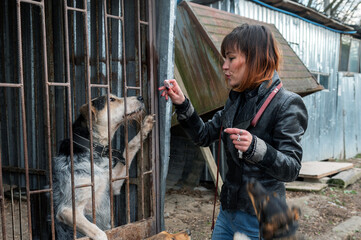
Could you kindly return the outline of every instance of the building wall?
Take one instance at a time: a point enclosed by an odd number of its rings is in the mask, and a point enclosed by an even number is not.
[[[341,34],[326,29],[300,19],[262,6],[246,0],[225,0],[209,5],[212,7],[246,17],[265,22],[274,24],[284,37],[306,66],[312,72],[319,73],[329,77],[329,89],[306,96],[304,100],[308,110],[309,116],[309,126],[302,142],[304,149],[303,161],[312,161],[323,160],[329,158],[348,158],[354,156],[361,151],[361,146],[360,114],[355,112],[356,106],[361,100],[361,95],[354,89],[360,89],[360,74],[354,74],[353,77],[345,77],[343,73],[338,74],[338,69],[340,46],[340,40]],[[341,104],[346,102],[350,104]]]
[[[340,132],[342,132],[341,136],[343,140],[341,148],[341,155],[347,158],[353,157],[361,152],[361,91],[360,93],[361,85],[361,74],[353,74],[342,72],[338,72],[339,79],[337,112],[338,120],[338,125],[341,127]]]

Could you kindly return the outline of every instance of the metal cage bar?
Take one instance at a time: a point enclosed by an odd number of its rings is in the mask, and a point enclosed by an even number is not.
[[[137,26],[136,37],[138,53],[138,78],[140,91],[142,91],[142,58],[141,37],[141,24],[144,23],[141,19],[140,12],[140,0],[136,0],[136,18]],[[139,174],[141,179],[141,203],[142,219],[146,218],[145,217],[145,208],[144,201],[145,203],[144,182],[144,153],[143,140],[141,135],[141,150],[140,155],[141,173]]]
[[[135,0],[135,6],[136,26],[136,49],[139,51],[136,51],[137,55],[136,57],[138,60],[137,66],[138,70],[138,74],[136,76],[140,85],[140,92],[141,90],[142,75],[141,72],[141,55],[140,34],[140,23],[139,25],[140,17],[140,4],[139,0]],[[140,161],[140,167],[141,173],[137,175],[139,176],[140,175],[141,188],[140,193],[141,191],[141,205],[142,219],[144,219],[144,178],[143,174],[144,170],[143,153],[143,138],[141,134],[140,139],[141,137],[140,144],[141,142],[140,156],[141,160]],[[140,95],[142,95],[141,92]]]
[[[72,115],[71,97],[70,78],[70,67],[69,46],[69,40],[68,19],[68,11],[67,0],[63,0],[64,8],[64,22],[65,28],[64,26],[65,42],[65,55],[66,75],[67,83],[69,83],[69,87],[67,88],[68,100],[68,119],[69,129],[70,149],[71,171],[71,177],[72,195],[72,199],[73,229],[74,233],[73,237],[75,240],[76,236],[76,225],[75,192],[74,171],[74,165],[73,144],[73,137],[71,117]]]
[[[32,223],[32,195],[39,194],[49,194],[50,200],[51,232],[51,239],[55,239],[55,223],[53,196],[52,149],[56,145],[52,143],[53,131],[51,127],[52,123],[51,113],[52,101],[51,88],[60,87],[66,96],[67,103],[64,107],[64,111],[68,116],[64,123],[68,125],[68,129],[70,144],[70,154],[72,198],[73,239],[77,239],[75,190],[80,188],[91,187],[92,195],[92,211],[93,223],[96,223],[95,187],[93,150],[90,146],[91,176],[91,183],[76,185],[74,177],[74,154],[72,120],[73,115],[70,49],[72,36],[69,40],[69,12],[73,11],[81,14],[83,18],[84,56],[85,60],[87,100],[89,104],[88,114],[91,115],[90,103],[92,88],[104,88],[108,94],[107,104],[108,112],[109,163],[109,179],[110,195],[111,227],[114,228],[114,209],[112,185],[114,181],[125,180],[126,222],[128,225],[131,221],[130,184],[130,173],[130,162],[128,150],[129,126],[127,116],[125,116],[124,132],[125,152],[125,176],[119,177],[112,177],[111,134],[111,114],[109,110],[110,102],[111,84],[110,55],[111,47],[109,43],[108,26],[108,20],[117,20],[121,22],[122,35],[118,38],[121,43],[121,52],[122,56],[121,63],[125,112],[127,112],[127,100],[128,90],[139,91],[141,96],[143,92],[143,70],[147,69],[147,81],[149,81],[151,101],[150,108],[151,113],[157,112],[154,103],[158,100],[152,99],[155,95],[154,68],[153,10],[154,6],[153,0],[147,1],[148,20],[141,19],[141,5],[140,0],[135,1],[135,13],[136,17],[135,28],[135,57],[137,61],[135,78],[136,86],[128,85],[127,72],[126,45],[125,30],[125,0],[120,0],[122,12],[119,17],[108,13],[107,0],[103,0],[104,12],[104,24],[106,83],[91,83],[89,42],[88,15],[88,0],[83,0],[83,8],[72,7],[68,6],[67,0],[62,2],[64,20],[63,25],[65,54],[64,52],[65,76],[66,82],[57,82],[49,81],[48,70],[47,37],[46,29],[45,0],[36,1],[32,0],[16,0],[17,31],[18,41],[17,45],[19,69],[19,83],[0,83],[0,87],[15,88],[19,89],[21,118],[21,129],[24,161],[25,169],[13,170],[25,175],[26,200],[28,219],[29,240],[33,238],[33,223],[35,227],[37,222]],[[40,8],[40,21],[41,33],[40,46],[42,52],[41,61],[44,69],[40,72],[44,78],[45,89],[41,90],[45,97],[45,112],[44,119],[45,129],[44,138],[47,148],[44,156],[49,168],[49,187],[42,189],[31,187],[29,174],[40,173],[45,176],[42,170],[29,167],[29,156],[27,124],[24,83],[26,76],[23,65],[26,55],[26,50],[23,57],[23,39],[26,35],[22,36],[21,3],[31,4]],[[152,187],[150,191],[157,193],[156,186],[160,180],[155,176],[157,155],[152,152],[156,151],[157,135],[153,130],[152,135],[155,140],[151,140],[151,151],[149,158],[151,162],[146,164],[145,151],[142,136],[140,150],[138,156],[140,170],[137,174],[138,198],[138,220],[145,220],[148,216],[145,211],[146,203],[145,176],[152,175],[153,179],[152,183],[148,182]],[[0,198],[3,239],[6,239],[4,192],[2,169],[13,167],[2,166],[1,151],[0,147]],[[149,193],[149,208],[152,212],[150,216],[157,215],[156,194]],[[92,118],[89,118],[90,145],[93,146],[93,129]],[[143,36],[142,27],[146,27],[146,44],[142,43]],[[144,66],[143,63],[145,51],[147,60]],[[19,196],[21,197],[21,191],[19,187]],[[21,219],[21,206],[19,215]],[[33,212],[35,217],[38,212]],[[19,203],[21,205],[21,198]]]
[[[19,88],[23,87],[23,84],[8,83],[0,83],[0,87],[8,87],[15,88]]]
[[[153,178],[152,190],[153,192],[151,202],[153,207],[152,211],[154,215],[156,232],[161,232],[161,227],[160,208],[161,210],[160,201],[156,201],[160,198],[160,185],[159,152],[159,148],[155,146],[159,146],[159,131],[158,124],[156,124],[152,133],[153,140],[152,143],[151,169]],[[149,39],[148,48],[147,50],[150,61],[149,62],[149,79],[151,88],[150,92],[151,96],[156,96],[155,89],[157,89],[157,83],[155,80],[155,72],[156,74],[154,58],[155,59],[154,47],[155,45],[155,13],[154,15],[155,7],[155,0],[149,0],[148,3],[148,11],[147,11],[149,19],[148,18]],[[152,101],[151,108],[151,112],[158,116],[158,108],[154,106],[158,106],[158,98],[154,97]]]
[[[87,24],[87,0],[83,0],[84,10],[83,14],[84,18],[84,25],[83,23],[84,30],[83,28],[84,33],[85,41],[84,39],[85,45],[85,55],[86,65],[85,63],[86,69],[87,80],[88,100],[87,98],[88,106],[88,116],[92,116],[91,107],[91,89],[90,68],[90,59],[88,42],[89,36]],[[89,146],[90,152],[90,157],[91,175],[91,179],[92,187],[91,185],[92,207],[92,216],[93,222],[95,225],[96,221],[95,190],[94,179],[95,181],[94,174],[94,163],[93,148],[90,146],[93,146],[93,121],[92,117],[89,117],[89,132],[90,148]]]
[[[49,189],[42,190],[36,191],[32,191],[32,193],[49,193],[50,197],[50,205],[51,225],[52,239],[55,240],[55,233],[54,216],[53,193],[52,189],[53,189],[52,173],[51,168],[52,170],[52,162],[51,145],[50,112],[49,90],[48,83],[49,85],[48,72],[47,52],[46,45],[46,36],[45,15],[45,11],[44,0],[41,0],[41,16],[42,38],[43,54],[44,74],[45,86],[46,104],[47,134],[48,153],[49,177]]]
[[[22,121],[23,139],[24,155],[25,167],[26,189],[27,203],[28,219],[28,223],[29,239],[31,240],[32,238],[31,206],[30,203],[30,194],[29,173],[28,158],[27,135],[26,123],[25,102],[24,82],[23,71],[23,60],[22,45],[21,22],[21,0],[16,0],[17,26],[18,43],[19,65],[19,75],[21,87],[20,88],[21,101]]]
[[[6,229],[5,225],[6,221],[5,214],[5,206],[4,199],[5,201],[4,192],[3,183],[2,166],[2,160],[1,147],[0,150],[0,190],[1,212],[2,230],[3,240],[7,240],[6,233]],[[1,88],[1,84],[0,86]]]
[[[127,118],[126,116],[124,120],[125,122],[124,126],[125,132],[124,136],[125,142],[125,157],[126,175],[125,179],[126,185],[126,211],[127,223],[130,223],[130,197],[129,190],[130,192],[129,179],[129,163],[128,142],[128,127]],[[122,41],[123,63],[123,78],[124,94],[123,92],[124,98],[124,111],[127,112],[127,102],[126,98],[127,94],[127,89],[126,62],[125,40],[124,28],[125,30],[125,24],[123,20],[122,22],[122,28],[123,32],[122,37]],[[121,9],[123,9],[122,16],[124,18],[125,11],[124,10],[124,0],[121,0]]]
[[[109,160],[109,180],[108,184],[109,184],[110,205],[111,223],[111,227],[114,228],[114,217],[113,208],[114,204],[113,199],[112,176],[112,153],[111,138],[111,134],[110,130],[111,126],[111,114],[109,109],[110,103],[110,90],[109,69],[109,61],[108,30],[108,17],[106,0],[103,1],[104,19],[105,43],[106,68],[107,90],[107,103],[108,109],[107,107],[108,123],[108,132]]]
[[[20,2],[34,4],[32,5],[37,5],[41,7],[44,7],[44,5],[43,1],[39,2],[32,0],[20,0]]]

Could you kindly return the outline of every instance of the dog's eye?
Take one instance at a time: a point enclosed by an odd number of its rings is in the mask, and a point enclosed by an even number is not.
[[[115,101],[115,98],[111,97],[110,96],[110,101],[113,102]]]

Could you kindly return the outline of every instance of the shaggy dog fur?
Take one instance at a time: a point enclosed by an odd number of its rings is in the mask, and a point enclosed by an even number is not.
[[[73,125],[73,136],[74,182],[76,186],[85,185],[89,186],[75,188],[75,209],[77,233],[77,237],[87,236],[95,240],[104,240],[108,239],[104,231],[110,228],[110,204],[109,183],[108,114],[107,95],[92,100],[90,108],[93,128],[93,135],[94,182],[95,194],[96,224],[92,224],[92,190],[90,186],[91,182],[91,171],[89,141],[90,136],[89,127],[89,122],[88,105],[86,104],[80,108],[80,115]],[[56,223],[56,229],[57,239],[66,240],[73,239],[73,219],[71,174],[70,143],[69,139],[62,141],[58,156],[53,159],[53,194]],[[125,109],[124,99],[111,95],[109,104],[111,119],[110,137],[113,138],[115,131],[124,123],[125,115],[127,115],[127,120],[136,119],[140,117],[144,108],[143,99],[140,97],[127,97],[126,102],[127,105]],[[153,127],[154,119],[154,115],[147,115],[144,120],[140,131],[128,144],[129,165],[141,146],[141,139],[145,139]],[[116,151],[112,151],[112,178],[125,177],[126,173],[125,164],[125,152],[122,154]],[[114,195],[120,194],[121,187],[124,180],[113,181],[112,188]]]

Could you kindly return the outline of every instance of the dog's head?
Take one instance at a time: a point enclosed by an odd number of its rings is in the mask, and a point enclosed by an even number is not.
[[[143,98],[135,96],[123,98],[120,98],[116,96],[111,94],[109,97],[109,105],[111,124],[111,132],[112,134],[117,130],[119,126],[123,124],[125,119],[130,120],[138,120],[142,114],[144,107]],[[103,130],[108,128],[108,106],[107,101],[108,95],[103,95],[91,101],[90,111],[94,130],[104,132],[107,136],[107,131]],[[89,109],[88,104],[85,104],[80,107],[80,111],[81,115],[85,118],[89,128]]]
[[[171,234],[165,231],[163,231],[154,236],[146,239],[149,240],[191,240],[191,234],[189,230],[187,230],[175,234]]]
[[[289,237],[295,234],[298,227],[298,221],[300,214],[300,209],[296,207],[289,208],[285,201],[281,200],[277,193],[268,193],[260,183],[254,179],[251,179],[247,185],[247,190],[255,211],[260,224],[260,230],[262,235],[265,240],[277,238]]]

